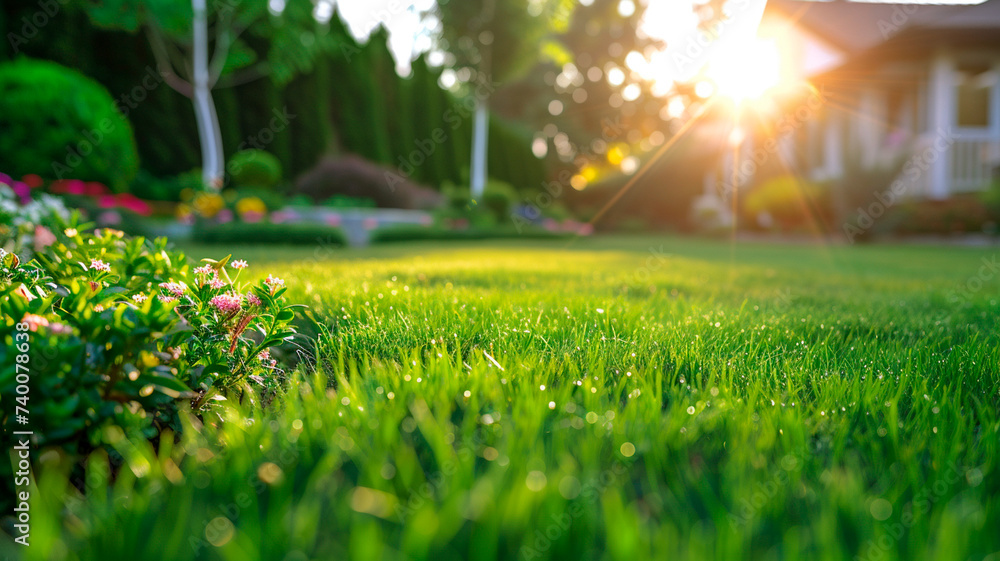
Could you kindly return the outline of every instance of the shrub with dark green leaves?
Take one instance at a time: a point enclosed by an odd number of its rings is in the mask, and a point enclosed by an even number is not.
[[[0,168],[17,178],[30,173],[53,179],[70,178],[102,182],[117,192],[124,192],[138,171],[139,163],[137,150],[131,126],[106,89],[78,72],[51,62],[23,58],[0,65],[0,139]]]
[[[768,180],[752,189],[745,198],[744,209],[751,219],[756,219],[762,215],[768,215],[780,229],[789,230],[805,227],[813,222],[817,216],[829,217],[829,190],[821,185],[802,180],[790,175],[782,175]]]
[[[105,445],[109,427],[117,427],[130,437],[151,439],[166,429],[179,431],[178,409],[187,406],[201,413],[222,398],[256,402],[277,392],[283,376],[270,350],[296,334],[291,324],[295,307],[285,304],[283,281],[271,276],[251,284],[237,282],[246,262],[210,261],[191,272],[185,256],[168,250],[166,239],[127,238],[119,231],[105,229],[96,235],[67,231],[46,251],[25,265],[14,254],[0,254],[0,423],[5,434],[19,426],[16,405],[29,410],[34,445],[59,447],[75,458]],[[0,462],[0,479],[10,484],[10,462]]]
[[[274,189],[282,179],[282,171],[281,164],[277,157],[263,150],[247,149],[235,153],[229,160],[226,170],[230,177],[232,186],[267,189]]]
[[[472,227],[464,229],[459,229],[437,226],[397,225],[378,229],[372,232],[370,239],[371,243],[387,243],[417,241],[450,241],[498,239],[555,239],[572,237],[573,233],[550,231],[536,226],[523,226],[519,229],[513,226],[505,227]]]
[[[511,184],[498,180],[492,179],[488,181],[481,199],[480,204],[492,214],[499,224],[510,219],[510,213],[513,206],[517,201],[518,197],[518,193]]]
[[[284,223],[278,224],[267,222],[254,223],[230,222],[225,224],[199,224],[193,234],[194,239],[200,243],[213,244],[255,244],[343,246],[347,244],[346,236],[341,228],[319,224],[297,223]]]

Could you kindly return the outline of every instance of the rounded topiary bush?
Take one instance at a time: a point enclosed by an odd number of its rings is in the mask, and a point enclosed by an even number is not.
[[[102,182],[118,192],[125,191],[138,172],[139,160],[131,126],[106,89],[96,82],[73,70],[51,62],[22,58],[0,66],[0,170],[15,177],[33,173],[51,179],[77,179]]]
[[[515,188],[509,184],[500,180],[490,179],[485,187],[484,192],[481,198],[481,204],[500,222],[509,220],[511,208],[516,204],[518,198],[518,194]]]
[[[248,149],[235,153],[230,159],[227,169],[233,184],[238,187],[273,188],[280,182],[282,175],[281,163],[276,156],[262,150]]]

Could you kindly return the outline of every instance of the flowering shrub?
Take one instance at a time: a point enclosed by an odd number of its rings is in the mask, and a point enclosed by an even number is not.
[[[0,247],[8,252],[17,254],[21,260],[28,260],[33,252],[42,250],[53,243],[58,232],[77,223],[78,217],[70,212],[60,199],[42,193],[33,197],[29,194],[31,188],[27,183],[15,181],[4,174],[0,174]]]
[[[255,283],[239,283],[239,278],[248,264],[242,260],[229,261],[227,257],[220,261],[206,260],[206,264],[194,269],[190,283],[168,282],[159,284],[157,298],[163,302],[176,303],[175,311],[189,330],[174,336],[171,345],[183,351],[189,374],[189,383],[201,392],[195,406],[200,406],[221,392],[254,398],[253,383],[271,391],[277,389],[281,372],[277,371],[276,360],[270,357],[270,348],[292,338],[296,332],[291,324],[296,306],[285,304],[283,280],[270,276]]]
[[[277,389],[282,373],[270,351],[296,334],[291,324],[295,308],[285,304],[283,282],[272,277],[255,283],[236,283],[247,262],[211,261],[191,272],[185,255],[168,250],[166,239],[129,238],[110,228],[89,235],[68,229],[44,252],[27,264],[5,251],[0,259],[0,410],[12,416],[17,382],[15,354],[29,355],[31,427],[40,445],[57,445],[75,455],[103,445],[107,426],[117,425],[130,434],[151,438],[164,428],[181,429],[176,412],[186,403],[201,413],[217,400],[229,398],[250,399]],[[5,432],[15,426],[12,417],[0,417]],[[6,480],[10,463],[0,463],[0,479]],[[14,342],[22,343],[28,332],[26,350],[18,350]]]

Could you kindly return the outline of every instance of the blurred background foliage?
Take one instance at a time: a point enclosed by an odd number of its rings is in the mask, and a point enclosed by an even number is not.
[[[468,168],[471,108],[438,84],[442,69],[429,66],[425,55],[413,62],[411,75],[400,78],[386,43],[388,34],[380,28],[363,43],[354,39],[335,13],[328,27],[332,47],[316,57],[309,72],[299,72],[282,84],[271,78],[214,90],[227,159],[244,148],[261,148],[277,157],[289,178],[311,168],[323,155],[353,153],[377,163],[405,168],[412,180],[432,186],[461,181],[464,168]],[[49,60],[75,69],[103,85],[126,113],[134,129],[143,170],[157,177],[175,176],[200,166],[199,145],[190,101],[158,81],[150,88],[145,76],[158,76],[145,35],[94,27],[80,5],[68,4],[14,54],[11,49],[0,50],[0,61],[24,56]],[[495,118],[490,130],[490,167],[495,178],[518,185],[540,185],[545,175],[545,165],[532,156],[530,128]],[[0,18],[0,32],[20,34],[25,16],[29,19],[40,8],[31,0],[5,0]],[[245,43],[252,49],[264,51],[271,46],[250,36]],[[288,122],[278,131],[272,125],[274,117],[283,115]]]

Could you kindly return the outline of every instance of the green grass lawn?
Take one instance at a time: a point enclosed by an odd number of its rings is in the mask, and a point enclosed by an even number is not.
[[[233,254],[249,260],[254,274],[284,277],[291,300],[309,304],[331,333],[319,340],[320,369],[331,381],[308,378],[263,412],[230,409],[189,429],[179,444],[120,443],[129,461],[107,493],[101,459],[95,458],[85,481],[86,501],[59,501],[66,480],[50,468],[40,483],[52,505],[38,509],[28,559],[166,559],[279,560],[336,559],[726,559],[1000,560],[1000,328],[1000,271],[990,271],[1000,249],[770,246],[653,238],[599,238],[579,241],[396,246],[363,250],[233,248]],[[191,247],[191,256],[218,255],[219,249]]]

